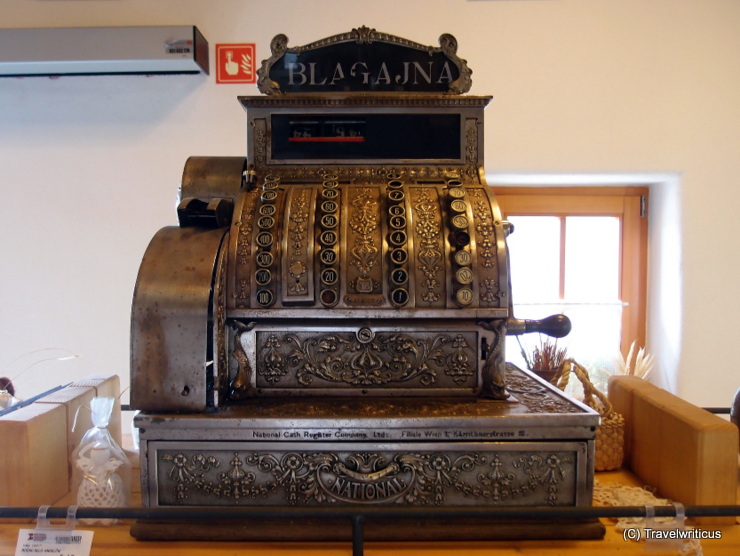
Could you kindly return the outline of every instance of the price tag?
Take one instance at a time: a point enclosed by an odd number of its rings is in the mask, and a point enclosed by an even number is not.
[[[53,529],[20,529],[15,556],[44,555],[69,556],[90,556],[94,531]]]

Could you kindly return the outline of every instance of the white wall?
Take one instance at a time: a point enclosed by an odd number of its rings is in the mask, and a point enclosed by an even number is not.
[[[473,72],[473,94],[494,94],[486,121],[486,169],[491,174],[585,174],[670,176],[654,186],[651,261],[650,349],[660,357],[660,382],[699,405],[728,405],[740,379],[728,355],[736,340],[736,316],[740,314],[740,265],[737,260],[740,159],[740,1],[727,0],[347,0],[157,0],[0,0],[1,27],[197,25],[211,43],[256,42],[258,60],[268,57],[270,38],[284,32],[295,46],[363,25],[432,45],[444,31],[454,34]],[[234,97],[258,92],[251,86],[216,85],[212,76],[106,76],[0,79],[0,224],[2,231],[0,278],[0,375],[15,376],[29,365],[36,364],[15,382],[25,396],[49,386],[94,373],[118,373],[127,384],[130,301],[140,258],[156,229],[176,222],[174,202],[184,160],[190,155],[241,155],[245,153],[245,116]],[[71,353],[79,355],[75,360],[41,361]]]

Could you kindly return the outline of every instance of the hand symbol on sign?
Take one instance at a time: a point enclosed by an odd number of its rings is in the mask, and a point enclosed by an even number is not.
[[[239,65],[233,61],[233,51],[226,51],[227,62],[225,64],[225,70],[228,75],[236,75],[239,71]]]

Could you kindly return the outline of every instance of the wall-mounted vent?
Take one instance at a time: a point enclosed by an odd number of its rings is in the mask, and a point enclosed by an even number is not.
[[[209,73],[208,43],[196,26],[154,26],[150,27],[98,27],[64,28],[0,29],[0,76],[40,76],[63,75],[114,74]]]

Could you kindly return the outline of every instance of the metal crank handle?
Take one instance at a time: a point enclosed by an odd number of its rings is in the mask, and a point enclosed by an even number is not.
[[[512,318],[507,319],[507,335],[518,335],[535,332],[542,333],[552,337],[559,338],[567,336],[571,330],[571,322],[569,318],[562,314],[556,314],[540,320],[527,320]]]

